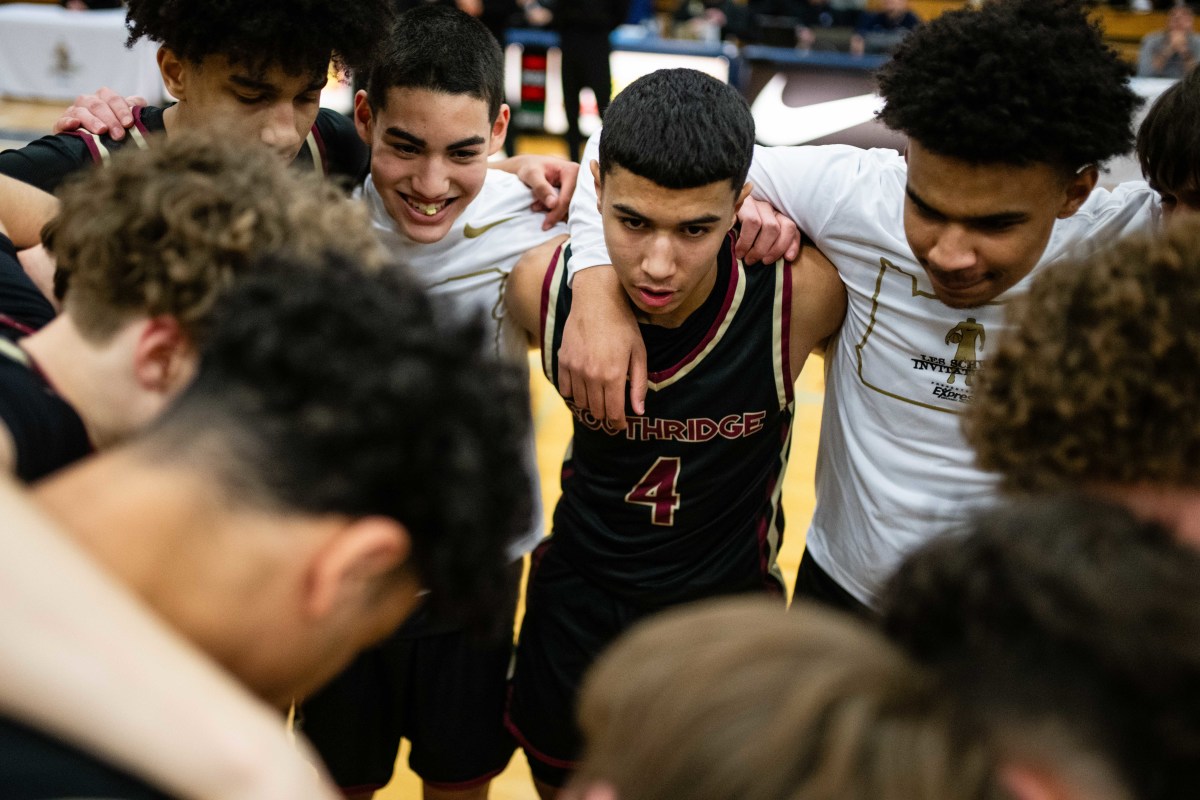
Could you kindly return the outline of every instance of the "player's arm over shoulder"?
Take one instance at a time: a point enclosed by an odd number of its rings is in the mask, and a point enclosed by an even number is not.
[[[807,239],[803,242],[800,255],[790,266],[792,273],[789,356],[793,381],[799,376],[807,356],[840,328],[846,311],[846,296],[845,287],[835,267],[813,243]]]
[[[539,342],[541,333],[541,295],[545,277],[555,259],[555,255],[567,240],[566,234],[556,236],[525,252],[509,276],[505,292],[505,301],[508,317],[520,328],[526,332],[532,342]]]

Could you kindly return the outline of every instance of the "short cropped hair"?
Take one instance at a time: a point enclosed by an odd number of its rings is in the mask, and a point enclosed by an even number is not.
[[[1000,757],[1066,763],[1091,758],[1093,765],[1107,765],[1111,777],[1145,800],[1200,796],[1200,554],[1176,541],[1165,530],[1090,498],[1045,498],[987,512],[974,521],[966,537],[939,539],[909,557],[886,587],[881,604],[885,632],[915,658],[941,675],[946,693],[972,715],[974,725],[995,740]]]
[[[336,246],[358,259],[379,264],[383,259],[364,210],[315,175],[291,170],[266,148],[222,140],[213,134],[189,133],[156,140],[153,147],[117,153],[109,167],[81,172],[59,192],[62,202],[58,217],[45,231],[45,244],[56,257],[59,274],[66,277],[65,307],[84,336],[103,343],[133,316],[168,315],[176,319],[197,344],[202,339],[218,296],[235,278],[246,273],[257,256],[268,251],[302,252]]]
[[[489,120],[495,122],[504,101],[504,72],[503,55],[496,39],[480,21],[457,9],[438,5],[417,6],[399,16],[368,75],[368,101],[372,109],[378,111],[386,106],[390,88],[422,89],[450,95],[466,95],[485,101],[488,106]]]
[[[1192,69],[1181,79],[1163,92],[1150,108],[1137,133],[1136,150],[1143,174],[1154,189],[1173,194],[1187,189],[1200,190],[1200,127],[1200,71]]]
[[[482,321],[452,322],[404,270],[390,268],[374,272],[337,254],[268,258],[221,298],[210,339],[202,350],[196,377],[142,440],[151,458],[198,460],[233,504],[290,512],[390,517],[404,525],[413,543],[411,560],[437,614],[466,623],[489,621],[503,604],[509,565],[506,548],[530,527],[533,510],[529,478],[523,469],[529,415],[527,386],[518,370],[491,357]]]
[[[696,70],[679,68],[659,70],[636,80],[619,93],[605,112],[603,134],[600,141],[599,162],[602,177],[618,166],[667,189],[688,189],[728,180],[736,191],[743,187],[752,157],[755,133],[753,118],[744,98],[733,87]]]
[[[992,763],[971,732],[961,729],[929,674],[858,621],[803,602],[789,612],[761,599],[722,599],[665,612],[636,627],[600,658],[585,680],[578,714],[586,743],[576,785],[604,782],[613,786],[620,800],[983,800],[995,797]]]
[[[1146,483],[1172,487],[1200,487],[1200,332],[1200,221],[1184,216],[1158,235],[1142,234],[1114,244],[1080,260],[1060,264],[1037,277],[1028,295],[1014,302],[1009,310],[1012,328],[1002,337],[977,382],[973,400],[964,413],[964,430],[982,468],[1000,473],[1004,488],[1013,492],[1051,490],[1102,484],[1132,485]]]
[[[992,0],[978,9],[961,9],[943,14],[910,34],[878,75],[880,91],[886,103],[878,117],[889,127],[907,135],[934,153],[972,163],[1033,164],[1044,163],[1071,174],[1086,164],[1098,164],[1128,151],[1132,143],[1132,115],[1141,102],[1127,83],[1133,71],[1105,41],[1098,25],[1087,18],[1080,0]]]
[[[127,46],[144,37],[171,49],[178,57],[198,63],[210,56],[220,56],[254,71],[278,66],[293,76],[325,70],[332,59],[342,70],[364,68],[371,62],[382,31],[386,31],[394,16],[392,0],[252,0],[127,0],[126,24],[129,32]]]

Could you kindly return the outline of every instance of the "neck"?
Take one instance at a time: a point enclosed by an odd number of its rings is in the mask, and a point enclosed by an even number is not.
[[[121,370],[119,354],[109,347],[96,345],[81,335],[68,314],[62,314],[39,331],[21,340],[20,345],[30,356],[59,395],[79,414],[94,446],[98,448],[109,446],[127,435],[129,431],[130,408],[137,408],[137,399],[127,380],[128,370]]]

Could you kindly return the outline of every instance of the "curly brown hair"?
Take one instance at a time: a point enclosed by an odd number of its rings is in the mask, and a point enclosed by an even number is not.
[[[982,372],[974,400],[963,419],[967,438],[976,450],[981,468],[1001,472],[1004,489],[1019,492],[1078,487],[1084,484],[1156,484],[1175,487],[1200,487],[1200,329],[1200,220],[1184,217],[1159,234],[1134,236],[1084,259],[1055,266],[1037,279],[1028,294],[1010,310],[1013,327]]]
[[[361,263],[377,265],[383,258],[363,208],[315,175],[295,172],[268,150],[225,141],[204,133],[155,138],[150,148],[116,155],[110,167],[88,170],[62,189],[60,214],[42,235],[68,288],[63,304],[82,334],[95,341],[106,341],[133,316],[169,315],[177,319],[194,343],[202,343],[218,294],[263,255],[338,251]]]

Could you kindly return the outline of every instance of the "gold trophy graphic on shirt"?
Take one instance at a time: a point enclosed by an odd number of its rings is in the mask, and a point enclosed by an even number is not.
[[[983,325],[979,324],[972,316],[960,322],[946,334],[945,343],[958,345],[952,363],[955,368],[950,374],[947,383],[954,384],[956,374],[965,374],[965,384],[969,387],[973,385],[978,357],[977,351],[983,349],[986,339],[986,333]]]

